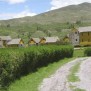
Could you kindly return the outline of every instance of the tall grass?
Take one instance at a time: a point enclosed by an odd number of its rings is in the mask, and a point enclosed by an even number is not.
[[[39,68],[43,66],[49,65],[48,64],[59,60],[60,59],[67,57],[72,57],[73,55],[73,47],[69,46],[61,46],[53,45],[55,46],[51,45],[53,46],[47,45],[49,46],[41,46],[26,48],[21,48],[5,49],[0,49],[0,88],[3,87],[7,86],[13,81],[18,78],[20,78],[20,77],[29,73],[35,71]]]

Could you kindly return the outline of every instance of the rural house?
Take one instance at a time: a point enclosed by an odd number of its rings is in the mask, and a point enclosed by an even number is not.
[[[6,47],[8,42],[11,41],[11,37],[9,36],[0,36],[0,40],[2,41],[2,45]]]
[[[90,45],[91,45],[91,26],[89,27],[83,27],[79,28],[79,37],[80,45],[85,45],[83,46]]]
[[[91,45],[91,26],[87,27],[81,27],[77,29],[73,29],[71,33],[70,34],[70,40],[73,45],[76,46],[81,45],[79,46],[84,46]]]
[[[24,41],[20,38],[18,39],[13,39],[7,43],[8,47],[19,47],[24,46]]]
[[[53,44],[59,41],[59,38],[57,37],[43,37],[42,39],[41,37],[40,44]]]
[[[79,45],[79,31],[78,30],[74,28],[74,30],[73,28],[70,34],[69,33],[69,38],[72,45],[75,46]]]
[[[28,43],[30,45],[38,45],[40,41],[40,38],[31,38]]]

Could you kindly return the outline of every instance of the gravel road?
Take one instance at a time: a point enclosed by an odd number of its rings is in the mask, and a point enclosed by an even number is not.
[[[48,78],[45,78],[41,84],[38,89],[40,91],[73,91],[70,87],[70,85],[74,86],[75,88],[84,89],[84,91],[91,91],[91,57],[88,57],[84,58],[78,58],[64,65],[55,72],[56,73],[52,75]],[[79,77],[80,81],[78,82],[73,82],[75,83],[71,82],[70,81],[69,83],[67,78],[70,73],[70,69],[78,63],[79,62],[81,62],[80,68],[77,74],[75,74]],[[81,91],[83,91],[82,89]]]
[[[84,60],[80,66],[80,69],[78,73],[77,73],[80,80],[80,82],[71,83],[73,84],[71,85],[76,86],[76,88],[84,89],[86,91],[91,91],[91,57],[87,58],[85,61]],[[56,90],[55,89],[55,91],[56,91]]]

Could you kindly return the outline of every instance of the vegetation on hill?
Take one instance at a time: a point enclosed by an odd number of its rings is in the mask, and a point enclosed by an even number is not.
[[[33,17],[28,17],[16,19],[4,20],[0,21],[0,35],[9,35],[13,37],[13,38],[20,37],[24,39],[27,42],[30,37],[34,37],[51,36],[60,36],[58,37],[62,38],[67,34],[68,34],[70,30],[68,29],[70,29],[75,25],[76,27],[85,26],[91,26],[91,3],[81,3],[83,4],[76,5],[72,5],[58,9],[50,11],[37,15]],[[63,32],[61,31],[65,31],[65,33]]]

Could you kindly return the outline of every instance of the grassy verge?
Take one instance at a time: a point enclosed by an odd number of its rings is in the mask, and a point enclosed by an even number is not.
[[[79,77],[77,76],[76,75],[76,74],[79,70],[81,62],[78,62],[76,65],[71,68],[71,72],[68,76],[68,81],[71,82],[76,82],[80,81]],[[70,84],[70,87],[72,91],[86,91],[84,89],[76,88],[77,87]]]
[[[72,91],[85,91],[87,90],[77,88]]]
[[[81,80],[77,77],[79,76],[76,76],[76,74],[79,70],[81,62],[79,62],[74,66],[72,67],[70,71],[71,71],[71,72],[68,77],[68,81],[70,82],[74,82],[79,81]]]
[[[68,76],[68,80],[69,82],[73,82],[80,81],[80,79],[78,78],[79,77],[75,75],[79,70],[81,62],[78,62],[76,65],[71,68],[71,72]],[[81,48],[83,49],[76,50],[74,51],[74,55],[73,56],[77,58],[80,57],[84,57],[84,54],[85,48]],[[84,89],[76,88],[76,86],[70,85],[70,87],[72,90],[73,91],[86,91]]]
[[[75,50],[74,53],[74,57],[84,57],[84,54],[85,48],[83,48],[81,49]]]
[[[33,73],[21,78],[20,80],[15,81],[15,83],[12,83],[9,88],[8,91],[37,91],[38,89],[38,87],[44,78],[48,77],[52,74],[61,66],[70,61],[74,59],[75,58],[68,58],[61,60],[58,62],[57,62],[50,64],[46,67],[40,68],[37,72]]]
[[[72,91],[86,91],[86,90],[78,88],[75,87],[77,86],[72,86],[71,84],[70,89],[71,87]]]

